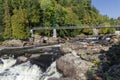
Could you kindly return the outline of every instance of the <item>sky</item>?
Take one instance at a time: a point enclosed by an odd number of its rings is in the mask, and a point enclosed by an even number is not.
[[[120,16],[120,0],[92,0],[92,5],[94,6],[99,10],[100,14],[106,15],[110,17],[110,18],[114,18],[115,19]]]

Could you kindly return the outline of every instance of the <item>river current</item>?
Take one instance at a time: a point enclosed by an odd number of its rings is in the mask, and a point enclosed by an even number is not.
[[[56,62],[54,62],[49,66],[45,72],[42,71],[41,67],[40,67],[35,64],[31,64],[31,62],[29,61],[19,64],[16,65],[16,61],[17,63],[16,59],[9,57],[11,58],[6,59],[0,58],[0,80],[48,80],[48,78],[53,77],[60,78],[58,77],[63,76],[58,72],[57,71],[56,66]]]

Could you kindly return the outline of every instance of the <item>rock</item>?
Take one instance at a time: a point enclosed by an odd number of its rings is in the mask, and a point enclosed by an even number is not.
[[[103,57],[102,55],[101,60],[102,64],[100,65],[99,66],[99,72],[101,72],[101,75],[107,79],[104,80],[120,80],[120,43],[118,44],[113,45],[108,49],[110,50],[106,51],[103,55],[102,53]]]
[[[41,54],[33,54],[29,57],[32,58],[36,58],[40,57]]]
[[[114,38],[110,40],[110,43],[114,43],[115,44],[119,42],[119,40],[115,38]]]
[[[120,36],[115,35],[113,36],[112,37],[110,41],[110,43],[116,44],[120,42]]]
[[[117,64],[119,64],[120,62],[120,43],[116,45],[112,45],[109,49],[106,55],[107,59],[112,65]]]
[[[88,53],[86,52],[90,53],[93,52],[91,53],[101,52],[99,51],[103,50],[107,51],[109,48],[109,46],[101,46],[103,45],[92,43],[94,44],[90,43],[85,44],[87,43],[84,44],[80,42],[75,42],[73,43],[67,42],[60,47],[62,48],[60,48],[63,53],[64,51],[64,54],[72,53],[72,51],[76,51],[78,56],[80,53],[81,55],[80,51],[81,52],[80,50],[84,50],[84,53]]]
[[[58,38],[53,37],[49,37],[47,42],[50,43],[58,43]]]
[[[34,44],[36,45],[40,44],[43,40],[41,36],[39,35],[34,35]]]
[[[43,43],[47,43],[48,41],[48,37],[44,36],[46,37],[43,37]]]
[[[102,77],[97,76],[96,75],[94,80],[105,80],[101,78]]]
[[[111,67],[110,68],[107,72],[107,78],[108,76],[112,78],[112,80],[119,80],[120,78],[120,64],[116,64],[118,65],[114,65]]]
[[[97,60],[100,61],[100,60],[99,56],[102,54],[89,50],[79,50],[78,55],[79,55],[81,59],[88,61],[93,62]]]
[[[65,54],[73,52],[72,51],[72,49],[68,47],[61,47],[61,49],[60,47],[61,51],[65,53]]]
[[[61,43],[65,43],[66,40],[63,38],[58,37],[58,42]]]
[[[76,79],[68,78],[50,78],[47,80],[74,80]]]
[[[11,40],[3,42],[4,47],[5,46],[16,47],[23,46],[23,42],[20,40]]]
[[[2,60],[0,58],[0,64],[4,64]]]
[[[19,63],[24,62],[28,60],[28,58],[24,56],[19,56],[17,59],[18,64]]]
[[[75,43],[68,43],[68,42],[64,44],[60,47],[61,51],[65,53],[65,54],[70,53],[72,53],[73,50],[78,50],[80,47],[80,45]]]
[[[7,55],[2,55],[1,58],[5,59],[9,59],[9,56]]]
[[[64,77],[72,78],[74,80],[74,79],[77,80],[87,80],[86,73],[88,70],[93,64],[89,62],[79,59],[81,58],[76,57],[71,54],[65,54],[67,55],[63,56],[56,61],[57,63],[57,67],[60,72],[62,72]]]

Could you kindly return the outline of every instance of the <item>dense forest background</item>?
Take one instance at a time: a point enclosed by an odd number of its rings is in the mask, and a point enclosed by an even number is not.
[[[85,25],[94,26],[101,25],[106,26],[115,25],[119,25],[120,23],[120,17],[118,17],[118,19],[109,18],[107,15],[101,15],[97,9],[92,5],[91,4],[91,0],[0,0],[0,40],[19,39],[24,40],[30,37],[30,29],[33,27],[50,27],[55,25],[56,26],[81,26]],[[64,37],[67,36],[74,36],[82,33],[87,34],[92,34],[92,30],[90,29],[81,29],[79,30],[58,30],[58,36]],[[43,31],[41,30],[34,33],[42,35],[50,36],[52,35],[52,31],[48,30]],[[113,32],[113,28],[112,30],[107,29],[99,30],[101,31],[101,33],[107,34],[105,33]]]

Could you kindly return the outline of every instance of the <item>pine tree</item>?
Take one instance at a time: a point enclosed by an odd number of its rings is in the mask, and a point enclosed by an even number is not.
[[[9,2],[8,1],[10,0],[4,0],[3,4],[4,6],[4,20],[5,26],[4,35],[4,39],[11,39],[12,38],[12,34],[11,21],[10,11]]]
[[[3,33],[4,29],[3,22],[3,18],[4,14],[3,9],[3,0],[0,0],[0,41],[4,40],[3,39]]]
[[[3,0],[0,0],[0,25],[2,28],[3,22],[3,14],[4,16],[3,7]]]
[[[26,14],[26,10],[21,8],[21,7],[18,9],[14,9],[13,14],[14,12],[14,14],[11,19],[13,20],[11,20],[12,22],[12,27],[13,33],[12,34],[14,39],[19,39],[24,40],[28,38],[29,36],[29,28],[27,24],[25,23],[27,23],[27,19],[25,18],[27,18]]]
[[[37,0],[27,0],[25,4],[24,10],[25,9],[26,9],[27,17],[29,27],[32,28],[32,26],[36,26],[37,23],[38,25],[40,18],[40,8],[39,4]]]

